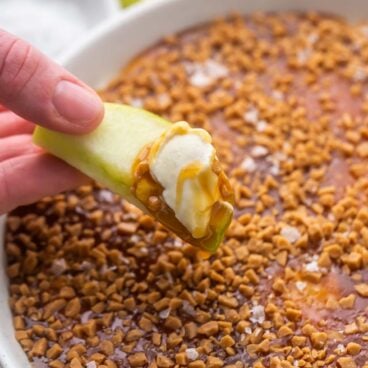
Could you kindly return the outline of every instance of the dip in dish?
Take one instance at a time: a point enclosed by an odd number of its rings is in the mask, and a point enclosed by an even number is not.
[[[107,100],[142,106],[173,121],[184,120],[210,131],[216,148],[235,189],[235,218],[222,247],[211,257],[180,241],[150,219],[103,188],[86,187],[19,209],[9,216],[6,240],[11,299],[16,335],[31,361],[42,367],[137,367],[141,366],[158,367],[273,367],[314,366],[363,367],[366,361],[365,336],[368,329],[365,314],[367,304],[367,248],[366,169],[368,125],[365,117],[368,106],[366,96],[367,27],[350,25],[339,19],[324,14],[259,14],[245,18],[237,16],[169,37],[140,56],[100,94]]]

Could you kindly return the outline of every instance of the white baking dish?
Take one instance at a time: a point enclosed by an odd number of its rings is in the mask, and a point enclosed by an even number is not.
[[[119,0],[63,0],[62,2],[57,0],[0,0],[0,27],[20,37],[24,38],[38,47],[46,54],[55,58],[59,57],[70,43],[76,42],[88,32],[88,31],[108,18],[116,15],[120,8]],[[31,20],[41,9],[45,12],[40,15],[42,21],[37,22]],[[55,23],[53,16],[56,11],[60,12],[59,5],[62,5],[64,11],[58,14],[58,22]],[[70,25],[69,30],[62,32],[61,28],[66,25]]]
[[[68,52],[63,58],[63,65],[86,82],[95,87],[101,86],[118,72],[120,68],[134,56],[148,46],[160,39],[163,35],[182,30],[192,26],[235,11],[244,13],[259,10],[305,10],[310,9],[331,12],[351,19],[368,18],[368,2],[364,0],[297,0],[235,0],[152,0],[138,5],[129,9],[118,16],[106,22],[90,34],[88,38]],[[24,354],[14,338],[10,312],[7,304],[6,281],[3,266],[2,241],[4,233],[0,218],[0,362],[3,368],[26,368],[30,366]]]

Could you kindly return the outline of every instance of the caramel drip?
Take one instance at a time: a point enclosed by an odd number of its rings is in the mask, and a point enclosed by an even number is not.
[[[192,163],[181,170],[178,179],[176,191],[176,204],[177,206],[182,202],[183,198],[183,194],[185,181],[192,178],[196,176],[201,172],[202,168],[202,167],[201,163],[197,162],[196,163]],[[196,203],[198,202],[196,199]]]

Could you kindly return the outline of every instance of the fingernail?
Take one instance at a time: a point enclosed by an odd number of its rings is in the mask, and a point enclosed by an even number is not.
[[[95,125],[97,121],[102,115],[103,108],[101,100],[92,92],[78,85],[68,81],[63,80],[58,83],[54,91],[53,102],[54,106],[60,115],[70,122],[80,126],[86,126]]]

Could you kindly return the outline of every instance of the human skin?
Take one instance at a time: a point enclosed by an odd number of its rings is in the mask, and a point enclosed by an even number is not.
[[[5,213],[19,206],[31,203],[45,196],[58,193],[88,182],[88,178],[58,159],[46,153],[32,143],[32,134],[35,123],[51,129],[71,134],[82,134],[87,133],[97,127],[103,116],[104,112],[101,100],[93,90],[40,52],[22,40],[0,29],[0,214]]]

